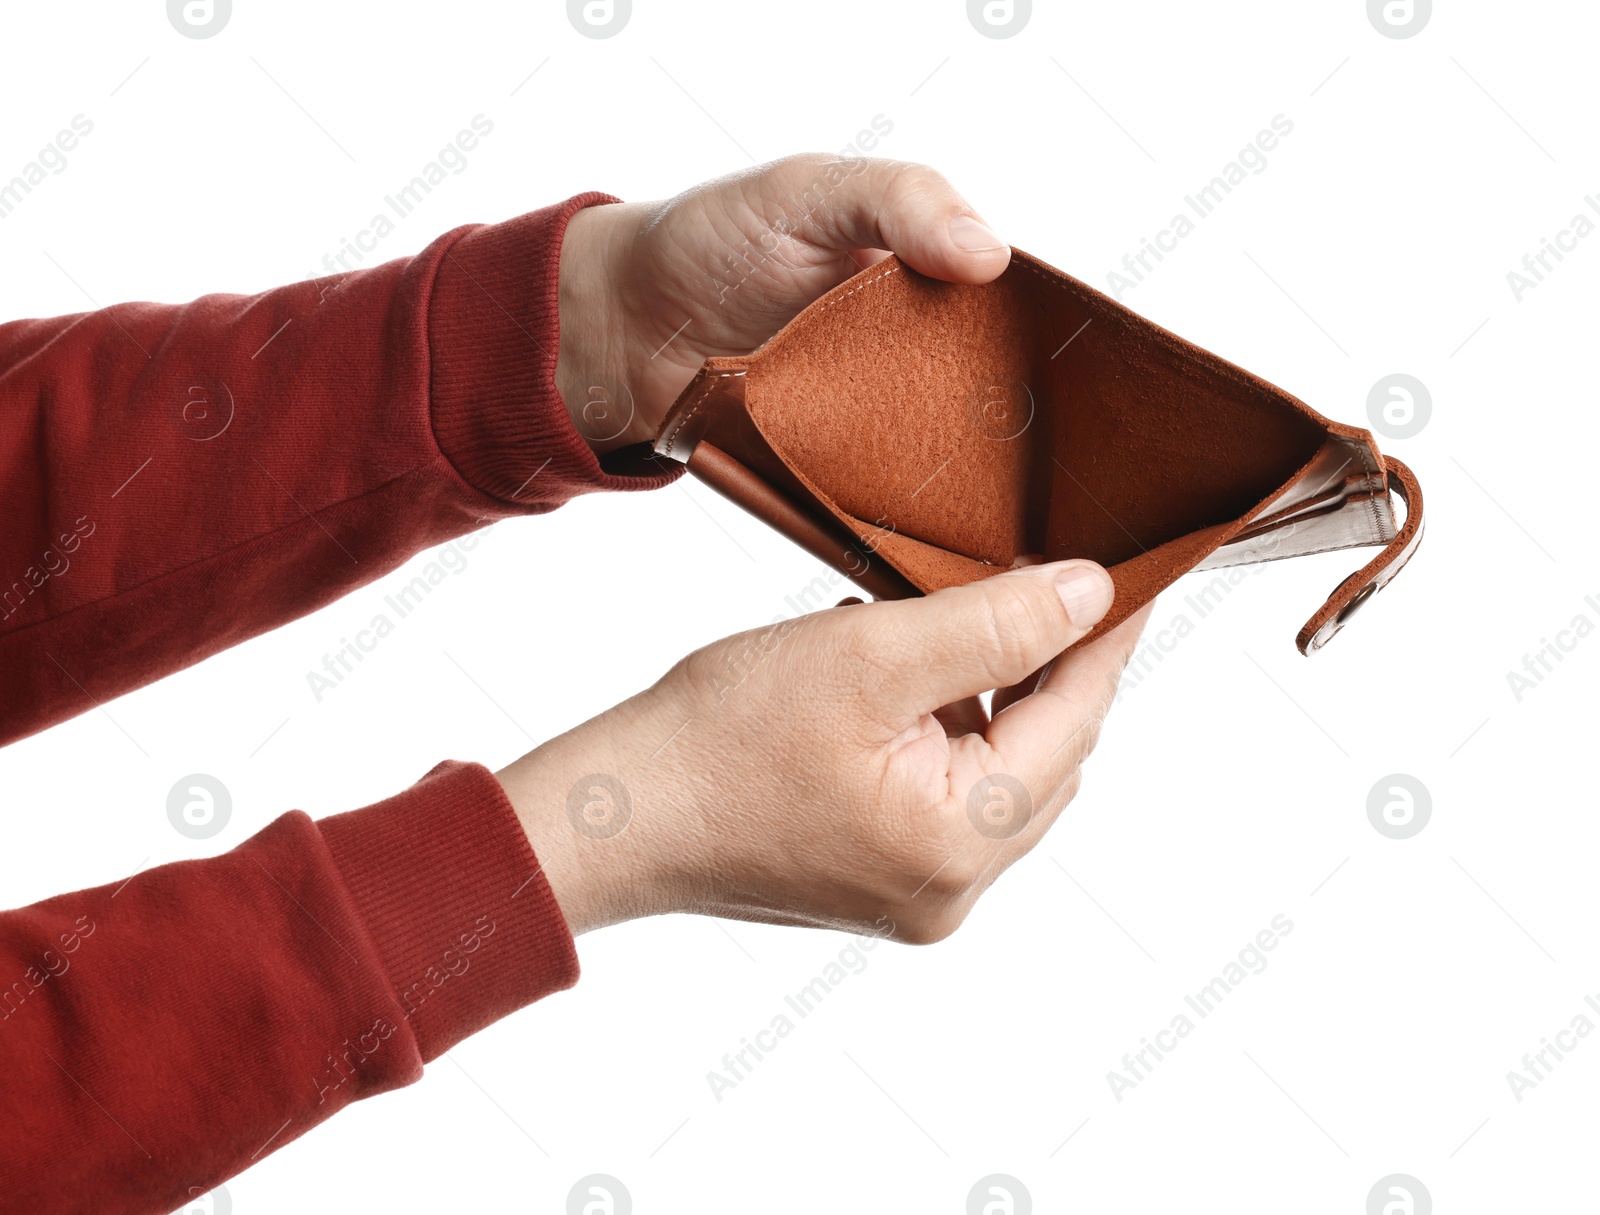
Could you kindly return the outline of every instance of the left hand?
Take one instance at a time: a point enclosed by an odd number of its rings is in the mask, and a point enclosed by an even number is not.
[[[1090,643],[1075,647],[1110,608],[1115,590],[1105,571],[1089,561],[1068,561],[1012,571],[916,599],[825,610],[713,643],[686,657],[651,688],[537,748],[498,774],[572,931],[578,933],[643,916],[680,912],[889,935],[912,943],[936,942],[956,929],[994,878],[1036,845],[1073,796],[1150,608]],[[937,707],[1017,682],[1048,663],[1051,669],[1034,690],[974,730],[950,730],[937,718]]]
[[[952,282],[984,283],[1001,275],[1011,252],[941,174],[921,164],[815,154],[794,156],[697,186],[667,201],[590,206],[571,217],[564,240],[559,271],[560,344],[555,380],[579,430],[597,452],[653,439],[668,409],[707,356],[739,355],[756,349],[812,301],[891,251],[922,274]]]

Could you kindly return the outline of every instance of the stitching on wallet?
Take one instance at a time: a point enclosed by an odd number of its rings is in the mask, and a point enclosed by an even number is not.
[[[668,442],[666,455],[672,456],[676,450],[678,436],[683,428],[701,408],[717,385],[715,380],[746,375],[748,369],[738,371],[714,373],[715,378],[673,429],[672,435]],[[823,303],[817,309],[818,313],[862,291],[898,270],[899,266],[891,266],[878,275],[830,300]]]
[[[1358,444],[1358,449],[1360,453],[1363,465],[1369,477],[1379,481],[1387,493],[1387,478],[1377,469],[1368,463],[1369,451],[1366,444]],[[1369,508],[1373,521],[1376,535],[1382,536],[1384,531],[1381,518],[1377,509],[1377,496],[1368,497]],[[1392,543],[1396,537],[1392,535],[1386,543]]]
[[[667,453],[669,457],[674,454],[678,438],[683,428],[700,409],[718,385],[718,381],[726,378],[744,376],[747,370],[712,372],[705,390],[686,414],[682,417],[674,428],[667,446]]]
[[[899,266],[893,266],[878,275],[830,300],[820,305],[817,309],[818,313],[838,303],[842,302],[851,295],[856,294],[898,270]]]

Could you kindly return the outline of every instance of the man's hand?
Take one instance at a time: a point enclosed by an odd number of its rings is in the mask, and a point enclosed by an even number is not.
[[[914,600],[840,607],[717,642],[684,658],[654,687],[536,750],[499,773],[574,932],[663,912],[696,912],[769,922],[878,932],[911,942],[932,942],[952,933],[997,874],[1033,847],[1072,797],[1149,609],[1089,646],[1067,652],[1109,609],[1113,587],[1104,570],[1088,561],[1033,566]],[[934,711],[987,690],[1010,687],[1049,663],[1037,687],[970,733],[948,732]]]
[[[560,343],[555,381],[581,433],[597,451],[653,439],[667,409],[707,356],[745,354],[757,348],[808,304],[890,250],[927,276],[968,284],[991,281],[1005,269],[1011,252],[941,175],[925,166],[875,159],[802,154],[704,184],[667,201],[588,207],[572,217],[564,239],[559,274]]]

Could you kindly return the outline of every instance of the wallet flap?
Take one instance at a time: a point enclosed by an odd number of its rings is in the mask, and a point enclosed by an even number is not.
[[[1408,507],[1404,524],[1382,552],[1336,587],[1323,606],[1303,627],[1296,640],[1300,652],[1308,655],[1320,649],[1345,626],[1349,619],[1404,568],[1420,545],[1424,528],[1423,496],[1419,484],[1409,467],[1393,457],[1383,457],[1388,486]]]

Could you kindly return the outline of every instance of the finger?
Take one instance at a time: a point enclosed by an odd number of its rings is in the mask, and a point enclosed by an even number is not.
[[[1075,560],[1008,572],[921,598],[878,604],[851,617],[841,613],[833,625],[850,631],[845,649],[878,670],[886,707],[921,714],[991,689],[1011,686],[1083,637],[1109,610],[1114,591],[1109,574],[1094,562]]]
[[[978,696],[970,696],[934,711],[933,716],[945,730],[948,736],[953,737],[971,734],[983,734],[989,723],[989,718]]]
[[[986,734],[1005,771],[1017,777],[1040,803],[1063,784],[1087,757],[1097,741],[1100,727],[1114,700],[1120,677],[1138,642],[1153,605],[1147,605],[1117,627],[1091,643],[1058,657],[1038,689],[995,718]]]
[[[1035,691],[1040,681],[1050,668],[1047,666],[1031,673],[1024,679],[1018,683],[996,690],[991,705],[991,717],[997,715],[1025,696]],[[1046,560],[1042,553],[1023,553],[1013,559],[1012,568],[1023,568],[1041,564]]]
[[[753,178],[764,194],[775,190],[780,200],[805,199],[805,210],[793,234],[822,248],[846,251],[888,249],[920,273],[952,282],[985,283],[999,276],[1009,262],[1010,248],[941,174],[925,165],[890,160],[807,155],[780,160]]]
[[[892,256],[891,251],[884,249],[874,248],[870,249],[854,249],[849,251],[849,256],[858,269],[865,269],[882,261]]]
[[[995,691],[991,706],[992,716],[996,716],[1035,691],[1050,669],[1048,664],[1044,667],[1031,673],[1025,678],[1017,683]]]

